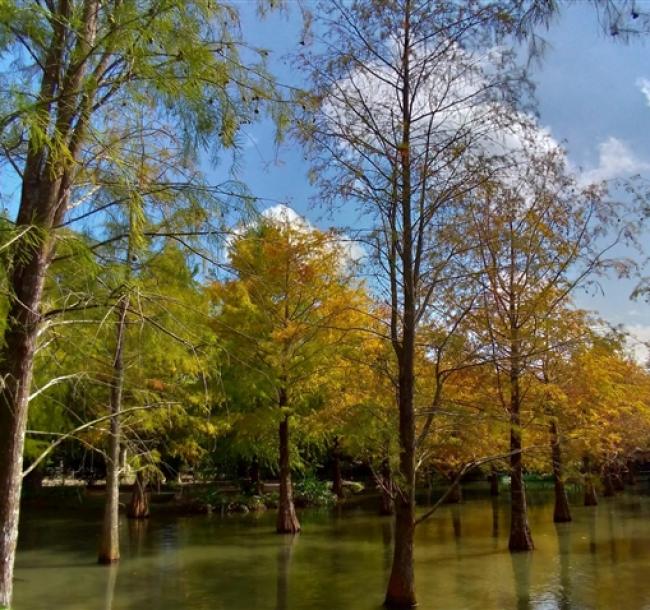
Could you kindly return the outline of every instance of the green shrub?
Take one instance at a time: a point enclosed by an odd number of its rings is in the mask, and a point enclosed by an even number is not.
[[[330,505],[336,502],[336,497],[331,491],[327,482],[321,481],[312,474],[308,474],[294,484],[294,498],[297,505],[302,507],[311,506],[323,506]]]

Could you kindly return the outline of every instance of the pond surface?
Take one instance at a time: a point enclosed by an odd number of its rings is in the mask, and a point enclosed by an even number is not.
[[[303,511],[300,515],[304,531],[294,538],[275,535],[273,512],[255,516],[205,516],[165,519],[162,508],[148,523],[121,522],[122,560],[118,567],[104,567],[94,564],[99,518],[63,513],[49,517],[41,512],[23,514],[16,573],[15,610],[377,610],[381,605],[391,559],[392,520],[361,508]],[[650,610],[650,496],[631,493],[601,500],[598,508],[573,507],[574,523],[556,526],[552,522],[552,494],[546,492],[532,496],[530,518],[536,551],[512,556],[507,552],[508,508],[506,493],[497,503],[486,497],[471,497],[459,506],[444,506],[428,521],[418,527],[416,543],[417,592],[421,610],[532,610],[573,609]]]

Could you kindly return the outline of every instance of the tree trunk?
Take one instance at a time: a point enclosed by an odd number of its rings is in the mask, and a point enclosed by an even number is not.
[[[259,462],[257,458],[253,458],[250,468],[251,489],[254,494],[258,495],[262,495],[264,491],[263,488],[263,483],[261,478],[260,467]]]
[[[51,246],[49,242],[21,249],[21,256],[16,255],[10,287],[14,297],[11,301],[4,338],[4,347],[0,353],[0,607],[10,607],[13,585],[13,569],[18,533],[24,443],[36,341],[40,323],[40,307],[45,275],[49,265]],[[23,199],[27,185],[23,186]]]
[[[602,478],[603,488],[603,497],[611,497],[615,495],[615,490],[612,475],[610,470],[607,466],[604,470]]]
[[[36,343],[41,319],[40,310],[45,277],[54,251],[54,241],[51,232],[60,222],[68,207],[74,162],[78,157],[81,143],[84,137],[88,115],[83,113],[75,117],[81,81],[86,69],[86,62],[78,62],[76,58],[87,58],[95,37],[98,0],[87,0],[82,11],[80,33],[74,42],[67,34],[65,22],[70,18],[71,2],[61,2],[52,12],[52,31],[44,53],[38,102],[47,123],[31,130],[22,175],[21,197],[15,227],[29,230],[31,238],[17,242],[8,283],[9,305],[4,333],[0,340],[0,418],[0,607],[10,607],[13,589],[13,570],[18,534],[23,452]],[[67,147],[67,155],[55,154],[43,140],[43,134],[55,129],[60,146]],[[84,88],[82,107],[88,109],[92,107],[94,92]],[[54,106],[56,98],[69,101]],[[70,53],[70,42],[75,45]],[[75,58],[71,63],[66,57]]]
[[[393,558],[390,577],[385,602],[385,606],[392,609],[402,609],[411,608],[416,605],[414,586],[413,559],[414,517],[414,504],[403,498],[399,490],[395,502],[395,529]]]
[[[519,372],[520,368],[519,355],[519,341],[516,326],[512,324],[510,388],[511,392],[510,411],[510,448],[511,454],[510,458],[511,474],[511,524],[509,540],[509,550],[513,552],[530,551],[534,548],[527,517],[527,509],[523,474],[521,421],[520,414],[521,404],[519,382]]]
[[[132,495],[127,512],[127,516],[131,519],[144,519],[148,518],[150,514],[148,494],[146,492],[147,481],[142,472],[143,471],[138,471],[133,486]]]
[[[615,492],[621,492],[625,491],[625,484],[620,467],[611,472],[612,481]]]
[[[629,462],[626,466],[624,473],[625,479],[625,484],[632,486],[636,485],[635,471],[634,462]]]
[[[413,547],[415,524],[415,419],[413,404],[413,346],[414,332],[408,333],[405,323],[404,336],[404,347],[399,365],[399,397],[400,471],[400,482],[395,494],[395,531],[393,561],[385,601],[385,606],[392,609],[412,608],[416,605],[414,582]],[[407,339],[410,345],[407,351]]]
[[[333,477],[332,492],[336,495],[339,500],[343,499],[344,495],[342,473],[341,474],[340,453],[338,438],[335,438],[332,454],[333,462]]]
[[[401,63],[402,71],[402,87],[401,91],[402,121],[400,152],[395,168],[401,182],[401,191],[396,191],[394,202],[394,213],[391,217],[391,339],[398,365],[397,396],[399,415],[400,477],[395,496],[395,529],[393,559],[384,605],[389,608],[400,609],[416,606],[413,551],[415,524],[415,450],[414,369],[419,265],[418,258],[414,252],[414,245],[417,241],[413,235],[411,167],[411,116],[412,100],[410,67],[412,50],[411,29],[411,0],[405,0],[403,7],[404,15],[402,31],[403,42]],[[401,222],[401,244],[395,240]],[[401,323],[399,319],[400,301],[400,283],[402,292]]]
[[[31,471],[27,476],[23,477],[23,487],[24,491],[37,492],[42,489],[43,485],[43,480],[45,475],[43,469],[39,467],[35,468],[37,469]]]
[[[113,376],[110,397],[110,428],[109,449],[106,462],[107,467],[105,508],[98,557],[98,563],[103,564],[110,564],[119,561],[119,485],[121,442],[121,428],[120,415],[122,406],[123,386],[124,381],[123,352],[129,297],[123,295],[119,302],[118,313],[118,318],[113,366]]]
[[[493,495],[491,504],[492,512],[492,535],[494,538],[498,538],[499,532],[499,502],[497,498]]]
[[[462,526],[460,513],[460,509],[457,505],[451,508],[451,515],[453,532],[456,539],[460,539],[462,535]]]
[[[392,475],[389,461],[387,458],[382,461],[381,470],[380,493],[381,491],[380,501],[379,514],[384,516],[393,515],[394,513],[394,502],[393,498],[394,490],[392,479]]]
[[[445,500],[445,504],[457,504],[462,502],[462,489],[460,483],[456,482],[451,484],[451,488],[450,492]]]
[[[490,496],[494,497],[499,496],[499,478],[498,474],[493,467],[489,476],[490,488]]]
[[[297,517],[293,500],[293,496],[290,465],[289,438],[289,416],[285,415],[279,425],[279,447],[280,469],[280,493],[276,529],[278,533],[285,533],[294,534],[300,531],[300,524]],[[283,388],[280,392],[280,407],[286,406],[286,392]]]
[[[549,426],[551,445],[552,462],[555,492],[555,501],[553,519],[555,523],[569,522],[572,520],[562,472],[562,459],[561,448],[556,419],[552,418]]]
[[[591,470],[590,460],[588,456],[584,456],[583,459],[584,483],[584,506],[596,506],[598,503],[596,491]]]

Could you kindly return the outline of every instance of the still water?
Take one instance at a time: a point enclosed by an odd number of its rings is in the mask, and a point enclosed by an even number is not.
[[[376,516],[372,510],[360,508],[302,511],[303,532],[294,538],[275,535],[273,514],[221,517],[217,515],[167,519],[159,513],[147,523],[121,522],[122,562],[113,568],[94,565],[99,518],[63,513],[48,517],[41,513],[24,514],[16,569],[15,610],[378,610],[390,566],[392,519]],[[417,591],[421,610],[562,610],[573,609],[650,610],[650,495],[626,494],[601,500],[598,508],[573,507],[574,523],[556,526],[552,522],[552,496],[546,492],[532,496],[530,518],[536,549],[533,553],[512,556],[507,552],[508,510],[506,494],[498,501],[483,497],[471,497],[459,506],[444,506],[428,521],[418,527],[416,546]]]

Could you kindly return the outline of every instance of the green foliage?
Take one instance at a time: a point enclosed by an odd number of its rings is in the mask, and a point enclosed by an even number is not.
[[[298,506],[325,506],[334,504],[336,501],[336,497],[332,492],[328,483],[320,480],[312,473],[307,472],[294,483],[294,497],[295,501]]]

